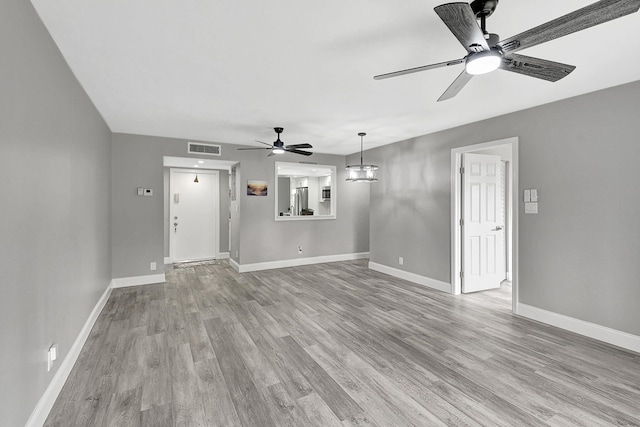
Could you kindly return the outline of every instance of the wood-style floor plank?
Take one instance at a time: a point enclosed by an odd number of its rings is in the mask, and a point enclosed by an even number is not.
[[[640,355],[511,314],[511,296],[508,284],[497,290],[456,297],[370,270],[364,260],[238,274],[226,262],[169,270],[166,283],[113,290],[45,424],[49,426],[404,426],[609,426],[613,425],[640,426]]]

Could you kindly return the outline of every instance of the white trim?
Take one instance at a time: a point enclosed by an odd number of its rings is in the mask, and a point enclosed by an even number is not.
[[[171,257],[164,257],[164,263],[165,265],[172,264],[173,264],[173,261]]]
[[[240,265],[232,258],[230,258],[229,261],[230,266],[237,272],[240,272]]]
[[[230,253],[228,252],[220,252],[216,258],[217,259],[226,259],[230,258]]]
[[[452,282],[451,293],[458,296],[461,292],[461,285],[460,274],[461,268],[460,241],[460,230],[459,219],[461,215],[460,197],[461,181],[459,170],[461,166],[461,153],[486,149],[502,145],[511,145],[512,150],[511,169],[512,182],[511,191],[511,207],[512,215],[511,220],[512,250],[512,257],[511,261],[512,267],[511,275],[512,289],[512,310],[514,314],[518,314],[518,300],[519,296],[518,277],[518,265],[519,259],[518,252],[519,246],[518,242],[519,188],[518,180],[519,170],[519,141],[517,136],[504,139],[451,149],[451,252],[451,278]]]
[[[88,318],[58,369],[51,380],[30,416],[26,424],[27,427],[31,427],[42,426],[46,420],[73,367],[76,362],[83,347],[95,323],[111,294],[113,281],[112,281],[102,295],[91,312]]]
[[[163,156],[163,165],[166,169],[167,167],[182,168],[192,168],[194,161],[202,160],[205,163],[199,165],[200,170],[204,169],[223,170],[230,172],[232,167],[239,162],[235,161],[222,160],[207,158],[181,157]]]
[[[161,273],[159,274],[149,275],[118,278],[114,278],[112,281],[112,288],[118,288],[132,286],[144,285],[149,284],[161,283],[166,282],[165,273]]]
[[[367,258],[369,257],[369,252],[364,252],[362,253],[356,253],[333,255],[302,258],[282,260],[249,264],[238,264],[233,260],[229,261],[233,268],[240,273],[255,271],[274,269],[307,265],[333,262],[353,260]]]
[[[437,290],[448,293],[451,293],[451,284],[434,279],[391,267],[373,262],[369,262],[368,268],[392,276],[418,284]]]
[[[531,319],[566,330],[594,339],[608,343],[629,350],[640,353],[640,336],[634,335],[603,326],[567,316],[528,305],[519,303],[518,314],[523,317]]]

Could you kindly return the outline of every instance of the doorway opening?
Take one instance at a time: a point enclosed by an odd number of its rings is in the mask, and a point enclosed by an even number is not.
[[[451,265],[452,291],[453,295],[494,287],[497,279],[498,286],[504,279],[511,282],[512,313],[517,314],[518,289],[518,160],[518,137],[506,139],[452,149],[451,154],[451,252]],[[483,274],[492,282],[477,282]],[[461,173],[464,163],[468,163],[465,175]],[[488,205],[497,207],[494,214]],[[482,225],[492,228],[475,228]]]
[[[170,252],[173,263],[214,259],[218,256],[220,231],[219,222],[219,172],[214,170],[188,169],[170,168],[169,233]]]

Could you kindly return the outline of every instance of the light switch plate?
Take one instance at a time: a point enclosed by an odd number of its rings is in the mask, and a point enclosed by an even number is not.
[[[538,194],[537,189],[531,189],[531,202],[537,202],[538,200]]]
[[[525,213],[530,214],[537,214],[538,212],[538,203],[536,202],[527,202],[529,203],[525,203]]]
[[[531,190],[524,190],[524,202],[527,203],[531,201]]]

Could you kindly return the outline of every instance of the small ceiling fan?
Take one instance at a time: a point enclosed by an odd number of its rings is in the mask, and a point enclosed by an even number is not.
[[[574,66],[517,54],[514,52],[527,48],[636,12],[640,9],[640,0],[602,0],[502,41],[498,35],[486,31],[486,19],[495,11],[499,0],[475,0],[469,4],[460,2],[444,4],[434,8],[435,11],[468,52],[464,58],[373,76],[377,80],[464,63],[466,67],[437,101],[443,101],[454,97],[471,79],[474,75],[483,74],[499,69],[509,71],[553,82],[560,80],[574,70]]]
[[[264,144],[268,146],[268,148],[261,147],[243,148],[238,148],[238,150],[254,150],[267,149],[272,151],[268,156],[272,156],[277,154],[281,154],[285,152],[289,152],[302,155],[309,156],[314,153],[306,151],[299,149],[304,148],[313,148],[311,144],[306,143],[302,144],[285,145],[280,139],[280,135],[283,131],[283,127],[275,127],[274,130],[277,134],[277,140],[270,144],[257,140],[255,141]]]

